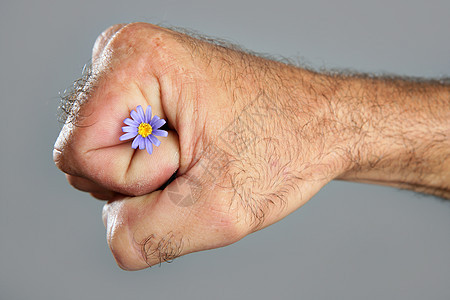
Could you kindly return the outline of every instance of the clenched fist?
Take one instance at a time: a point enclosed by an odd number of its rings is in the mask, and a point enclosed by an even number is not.
[[[392,144],[387,137],[393,137],[386,125],[380,131],[380,122],[395,122],[395,110],[404,100],[391,108],[387,99],[378,87],[383,84],[387,94],[394,84],[377,79],[320,74],[256,56],[238,49],[144,23],[113,26],[100,35],[93,48],[92,68],[88,76],[63,105],[69,116],[55,144],[53,155],[57,166],[66,173],[71,185],[107,202],[103,211],[108,243],[119,266],[129,270],[141,269],[192,252],[225,246],[281,219],[302,205],[331,180],[337,178],[372,182],[383,176],[392,185],[402,182],[409,171],[400,172],[399,164],[409,159],[402,143]],[[161,144],[149,155],[146,150],[133,149],[130,141],[121,141],[123,121],[138,105],[151,107],[154,114],[167,121],[163,128],[168,131],[168,137],[160,137]],[[443,183],[422,175],[421,182],[434,188]],[[381,106],[390,113],[383,115],[376,110]],[[409,176],[407,182],[416,185]]]

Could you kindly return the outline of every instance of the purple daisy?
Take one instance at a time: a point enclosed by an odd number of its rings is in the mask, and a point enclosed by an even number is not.
[[[161,119],[155,115],[152,119],[152,110],[150,104],[147,108],[145,114],[141,104],[135,110],[132,110],[130,114],[131,118],[125,118],[124,123],[129,126],[122,127],[122,131],[125,132],[119,139],[123,141],[134,138],[131,147],[134,149],[146,149],[149,154],[152,154],[153,148],[153,144],[158,147],[161,142],[155,137],[158,136],[167,137],[168,133],[167,131],[158,129],[166,123],[165,119]]]

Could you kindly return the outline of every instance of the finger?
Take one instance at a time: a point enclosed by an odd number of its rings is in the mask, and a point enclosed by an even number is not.
[[[91,180],[82,177],[66,174],[67,181],[75,188],[81,191],[91,193],[91,195],[98,199],[102,200],[106,200],[113,199],[116,195],[116,193],[105,188],[96,183]]]
[[[132,141],[119,141],[125,120],[138,105],[145,107],[151,105],[153,114],[161,118],[166,118],[161,106],[158,80],[149,75],[145,78],[145,82],[136,82],[136,80],[123,81],[121,68],[116,66],[117,73],[110,73],[98,83],[96,90],[80,108],[75,123],[66,123],[55,144],[54,159],[58,167],[66,173],[86,178],[110,190],[127,195],[142,195],[155,190],[167,181],[176,171],[179,165],[179,144],[177,132],[169,130],[168,137],[157,137],[161,144],[153,147],[153,152],[150,156],[145,150],[136,150],[131,147]],[[121,67],[128,69],[129,65]],[[138,77],[141,81],[143,77]]]
[[[89,142],[90,138],[95,135],[96,130],[80,129],[67,141],[61,138],[55,146],[54,159],[60,169],[73,176],[69,177],[75,187],[86,192],[98,192],[97,188],[100,186],[107,190],[129,195],[142,195],[155,190],[165,183],[178,169],[179,157],[179,147],[178,136],[175,131],[170,131],[167,137],[163,138],[159,147],[154,147],[151,156],[146,150],[132,149],[130,140],[115,146],[93,149],[85,152],[82,145]],[[116,137],[118,141],[121,133],[117,132]],[[85,180],[80,179],[82,176]]]
[[[229,207],[225,205],[219,205],[221,197],[226,197],[227,193],[223,191],[214,191],[214,197],[208,192],[193,193],[184,176],[178,178],[162,191],[157,191],[145,196],[124,199],[107,203],[103,210],[103,218],[107,231],[107,240],[110,248],[119,266],[127,270],[136,270],[141,269],[170,260],[187,253],[225,246],[238,240],[244,236],[244,231],[239,228],[239,223],[228,211]],[[209,198],[208,203],[203,200]],[[176,198],[172,194],[177,194]]]
[[[126,23],[121,23],[123,24],[117,24],[112,26],[108,28],[100,34],[97,38],[93,47],[92,54],[92,61],[94,62],[98,60],[103,52],[103,51],[109,42],[120,29],[127,25]]]

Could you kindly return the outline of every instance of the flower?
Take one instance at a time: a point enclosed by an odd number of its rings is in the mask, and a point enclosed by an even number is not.
[[[127,140],[134,138],[131,147],[134,149],[146,149],[149,154],[152,154],[153,148],[153,144],[158,147],[161,142],[155,137],[158,136],[167,137],[168,133],[167,131],[158,129],[166,123],[165,119],[161,119],[155,115],[152,119],[152,110],[150,104],[147,108],[145,114],[141,104],[135,110],[132,110],[130,114],[131,118],[125,118],[124,123],[129,126],[122,127],[122,131],[126,133],[119,138],[121,142]]]

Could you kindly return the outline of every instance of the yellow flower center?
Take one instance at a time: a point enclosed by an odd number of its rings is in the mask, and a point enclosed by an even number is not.
[[[145,137],[149,136],[152,132],[152,127],[147,123],[141,123],[138,128],[138,134],[145,138]]]

